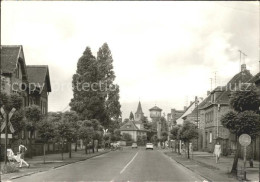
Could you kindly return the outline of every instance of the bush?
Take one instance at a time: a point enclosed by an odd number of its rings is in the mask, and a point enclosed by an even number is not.
[[[15,165],[17,164],[12,163],[8,163],[4,165],[1,170],[3,174],[12,173],[18,172],[19,170],[19,168]]]

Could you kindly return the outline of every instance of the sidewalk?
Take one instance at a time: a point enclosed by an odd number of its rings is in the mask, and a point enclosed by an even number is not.
[[[2,174],[1,175],[1,181],[7,181],[25,176],[40,172],[46,171],[57,168],[62,166],[81,161],[109,152],[110,150],[99,149],[99,152],[85,154],[85,150],[79,150],[76,152],[72,151],[72,158],[69,158],[69,153],[64,153],[63,155],[63,159],[62,161],[61,153],[57,154],[49,154],[44,157],[46,161],[44,165],[43,160],[43,156],[36,156],[31,159],[27,158],[25,159],[30,165],[30,169],[25,166],[21,168],[19,168],[19,172],[14,173]],[[3,166],[5,162],[0,162],[1,166]]]
[[[243,174],[241,173],[241,169],[243,169],[243,160],[239,159],[238,164],[238,168],[239,172],[238,174],[238,178],[233,177],[229,172],[230,172],[232,167],[233,161],[233,156],[226,157],[222,156],[221,156],[220,160],[216,165],[215,158],[212,153],[204,152],[193,152],[193,155],[189,156],[191,157],[190,161],[186,156],[180,155],[176,153],[169,150],[168,150],[164,153],[167,155],[174,159],[174,160],[202,176],[211,181],[242,181]],[[247,160],[246,167],[247,175],[247,179],[250,181],[259,181],[259,163],[258,161],[254,161],[254,168],[250,168]]]

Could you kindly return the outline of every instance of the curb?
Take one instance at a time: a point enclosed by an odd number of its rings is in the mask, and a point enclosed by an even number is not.
[[[210,182],[214,181],[210,179],[209,179],[206,177],[200,174],[196,173],[197,172],[192,169],[186,166],[182,163],[169,156],[163,152],[164,154],[165,155],[171,159],[172,160],[173,160],[179,164],[180,164],[184,167],[197,174],[203,178],[204,178]]]
[[[7,180],[5,181],[10,180],[21,178],[23,177],[32,175],[37,173],[44,172],[55,169],[68,165],[75,163],[80,162],[96,157],[110,152],[111,151],[107,151],[100,153],[96,155],[91,156],[87,158],[78,160],[79,161],[68,162],[70,163],[62,164],[63,165],[53,167],[46,170],[43,170],[31,172],[24,174],[20,174],[22,175],[12,177],[8,179],[5,179]]]

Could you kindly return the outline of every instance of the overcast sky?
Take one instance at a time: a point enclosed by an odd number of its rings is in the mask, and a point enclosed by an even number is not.
[[[51,81],[53,91],[49,94],[49,111],[61,111],[66,109],[72,97],[71,83],[72,77],[76,70],[76,65],[87,45],[91,48],[94,55],[104,42],[107,42],[112,52],[116,77],[116,81],[120,86],[120,99],[122,107],[123,118],[128,117],[130,111],[136,111],[139,98],[142,103],[144,113],[148,115],[148,109],[156,105],[162,108],[164,113],[169,113],[171,108],[181,109],[196,96],[205,97],[207,90],[211,89],[210,77],[214,79],[212,86],[225,84],[240,70],[239,49],[247,55],[245,62],[253,75],[259,71],[259,2],[137,2],[85,2],[81,1],[75,2],[60,2],[46,1],[34,2],[30,1],[24,2],[1,2],[2,7],[1,24],[1,45],[23,45],[26,64],[49,65]],[[214,77],[216,71],[216,84]]]

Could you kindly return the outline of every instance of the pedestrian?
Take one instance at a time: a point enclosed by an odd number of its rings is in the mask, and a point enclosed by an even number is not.
[[[215,145],[214,150],[214,154],[216,157],[216,163],[218,163],[220,157],[221,151],[221,146],[218,141]]]
[[[27,163],[24,159],[25,153],[27,149],[23,144],[24,143],[20,142],[19,149],[20,162],[20,166],[19,167],[21,168],[23,164],[24,163],[29,169],[30,165],[30,164]]]

